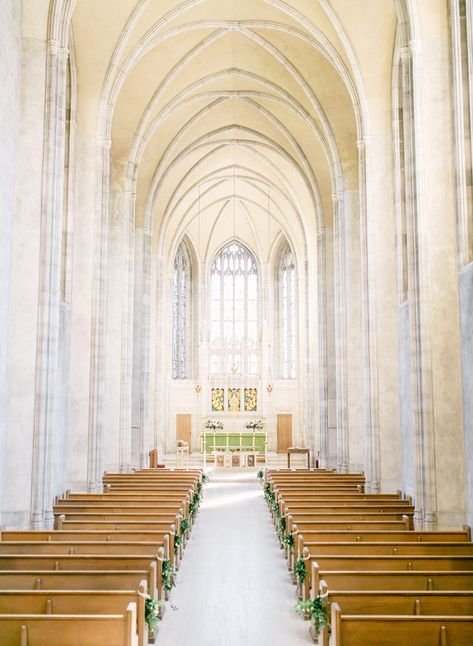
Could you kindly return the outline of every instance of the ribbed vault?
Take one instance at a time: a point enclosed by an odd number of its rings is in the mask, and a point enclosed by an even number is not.
[[[353,4],[342,0],[331,2],[264,0],[191,0],[180,2],[149,0],[124,0],[118,3],[77,0],[73,16],[73,28],[79,80],[87,83],[84,111],[90,114],[89,130],[111,140],[113,186],[136,194],[135,225],[152,232],[155,243],[172,246],[192,222],[197,209],[204,210],[209,233],[218,225],[218,219],[233,211],[233,200],[255,227],[268,208],[274,225],[287,233],[294,226],[305,244],[332,223],[333,195],[345,189],[358,189],[357,140],[367,134],[368,124],[360,70],[350,45],[349,27]],[[394,39],[395,17],[393,3],[385,3],[381,26]]]

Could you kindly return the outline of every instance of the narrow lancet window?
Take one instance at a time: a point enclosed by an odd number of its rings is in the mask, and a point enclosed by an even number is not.
[[[173,346],[172,351],[173,379],[185,379],[190,378],[190,366],[191,320],[191,264],[189,254],[185,243],[181,242],[177,251],[174,262],[173,293]]]

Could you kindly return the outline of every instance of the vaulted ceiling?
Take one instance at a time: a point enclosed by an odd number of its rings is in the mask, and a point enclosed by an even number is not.
[[[77,68],[79,126],[85,133],[111,138],[112,187],[136,193],[136,225],[151,228],[156,239],[175,238],[191,227],[198,211],[203,215],[203,235],[211,234],[221,218],[237,211],[257,229],[264,226],[269,212],[273,224],[290,236],[299,236],[310,242],[321,227],[331,226],[333,192],[357,189],[357,140],[373,129],[386,128],[391,116],[378,95],[389,96],[391,61],[396,23],[393,0],[143,0],[77,0],[73,18],[74,49]]]

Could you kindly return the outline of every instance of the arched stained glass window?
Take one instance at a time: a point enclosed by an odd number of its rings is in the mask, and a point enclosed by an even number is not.
[[[279,345],[280,351],[280,369],[281,377],[285,379],[292,379],[296,378],[297,352],[297,333],[296,326],[297,322],[296,299],[296,268],[293,254],[289,244],[286,243],[281,254],[278,270],[278,277],[279,325],[280,341]]]
[[[246,247],[233,240],[219,252],[211,266],[210,286],[211,290],[210,368],[210,374],[215,375],[227,375],[237,372],[241,375],[256,375],[258,368],[257,336],[258,332],[258,273],[255,259]]]
[[[181,242],[176,253],[174,264],[173,291],[173,332],[172,365],[173,379],[185,379],[190,377],[191,333],[191,284],[192,278],[190,257],[185,243]]]

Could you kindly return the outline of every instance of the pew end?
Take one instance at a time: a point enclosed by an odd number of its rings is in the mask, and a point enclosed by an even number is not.
[[[332,642],[333,646],[339,646],[341,637],[341,609],[338,603],[334,602],[331,607],[331,626]]]

